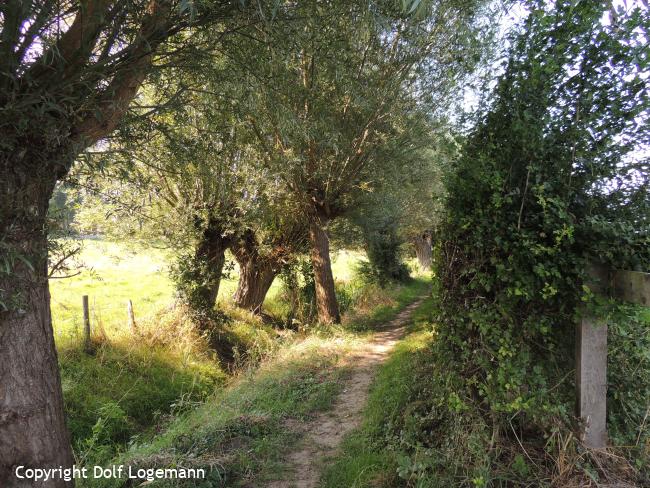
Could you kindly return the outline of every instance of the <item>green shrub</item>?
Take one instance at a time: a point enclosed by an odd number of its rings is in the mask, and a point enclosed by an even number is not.
[[[439,231],[435,273],[440,279],[437,360],[453,372],[445,374],[451,384],[447,409],[475,417],[482,433],[477,439],[490,439],[483,449],[490,453],[489,464],[480,463],[476,483],[494,487],[505,476],[520,476],[527,470],[516,455],[504,455],[504,449],[518,454],[535,453],[537,467],[530,478],[554,479],[553,468],[545,464],[545,454],[562,457],[548,439],[575,430],[573,370],[575,324],[583,307],[596,310],[591,290],[583,287],[590,262],[627,269],[648,269],[650,265],[650,232],[646,178],[639,178],[631,153],[649,133],[650,98],[639,96],[638,74],[644,68],[634,60],[644,48],[635,31],[650,27],[650,10],[633,8],[622,14],[615,30],[600,21],[609,8],[599,2],[567,2],[533,2],[523,30],[514,40],[506,71],[500,79],[488,111],[467,138],[447,183],[446,218]],[[613,440],[634,439],[644,412],[635,392],[645,393],[647,364],[638,357],[646,339],[639,339],[639,348],[621,337],[636,322],[628,320],[626,324],[613,329],[614,341],[631,349],[629,358],[637,361],[639,371],[612,372],[629,376],[614,392],[622,401],[614,405],[610,420],[617,419]],[[574,473],[578,481],[598,476],[598,468],[581,459]],[[636,117],[647,121],[643,124],[628,123]]]
[[[650,445],[650,309],[645,307],[607,303],[599,313],[608,323],[608,396],[607,400],[608,414],[608,434],[613,444],[630,447],[638,469],[649,474],[645,482],[650,482],[650,452],[647,452]]]
[[[398,233],[398,222],[390,215],[380,219],[375,219],[372,226],[366,225],[363,229],[363,233],[368,261],[363,261],[359,263],[357,272],[369,282],[383,286],[392,281],[403,282],[409,278],[409,269],[402,261],[401,247],[403,242]]]
[[[290,266],[286,266],[280,274],[283,284],[282,298],[289,304],[289,310],[286,322],[288,326],[310,324],[314,319],[316,315],[316,305],[315,284],[311,262],[308,258],[302,258],[294,261]]]

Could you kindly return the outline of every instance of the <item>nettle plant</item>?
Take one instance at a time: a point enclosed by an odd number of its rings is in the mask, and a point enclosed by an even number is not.
[[[500,78],[488,110],[465,140],[463,152],[447,182],[447,216],[440,233],[442,239],[438,246],[437,272],[441,279],[440,343],[463,380],[457,399],[463,404],[477,403],[497,436],[513,416],[529,431],[547,431],[560,419],[568,420],[572,412],[574,323],[586,296],[583,282],[588,263],[596,261],[612,267],[647,270],[650,264],[647,148],[650,141],[650,104],[647,82],[649,57],[644,35],[650,25],[650,11],[640,6],[627,10],[609,10],[605,3],[560,1],[551,7],[542,2],[532,2],[522,33],[515,37],[505,72]]]

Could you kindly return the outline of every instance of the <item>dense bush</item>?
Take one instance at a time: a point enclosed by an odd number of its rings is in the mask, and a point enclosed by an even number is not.
[[[641,482],[650,484],[650,456],[648,451],[650,444],[650,309],[638,306],[607,304],[600,310],[601,316],[606,318],[608,325],[608,435],[615,445],[628,446],[636,466],[646,476]]]
[[[306,259],[297,259],[291,265],[284,268],[280,274],[283,285],[283,299],[289,306],[286,322],[289,327],[310,323],[314,320],[316,312],[315,282],[313,276],[312,265],[310,261]]]
[[[490,445],[518,441],[549,447],[546,437],[572,421],[574,323],[583,305],[595,307],[590,290],[583,287],[587,265],[594,260],[611,267],[647,270],[650,262],[648,177],[639,172],[648,167],[639,152],[650,136],[650,101],[641,74],[648,70],[648,53],[638,28],[650,26],[649,9],[636,8],[613,17],[614,27],[601,21],[610,8],[598,3],[561,1],[551,7],[533,1],[523,34],[518,36],[489,111],[465,141],[463,151],[448,182],[447,218],[441,228],[437,260],[441,306],[438,353],[457,378],[448,405],[460,412],[478,412],[489,432]],[[614,441],[637,435],[639,414],[646,406],[643,399],[629,392],[645,388],[649,364],[642,361],[633,382],[630,369],[614,369],[614,377],[628,376],[610,402],[612,417],[633,412],[634,421],[617,422]],[[629,357],[647,355],[645,338],[634,342],[615,336],[612,343],[624,343]],[[629,333],[630,323],[613,328],[613,335]],[[500,462],[495,452],[491,462]]]

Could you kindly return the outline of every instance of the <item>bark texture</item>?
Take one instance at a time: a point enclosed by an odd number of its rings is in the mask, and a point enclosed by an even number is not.
[[[188,297],[191,306],[199,311],[211,311],[215,307],[225,262],[225,252],[231,241],[223,235],[223,227],[213,220],[203,232],[195,252],[194,261],[192,270],[195,274],[190,278],[195,282],[191,283],[192,296]]]
[[[283,264],[282,253],[273,248],[271,255],[262,255],[254,231],[248,230],[230,247],[239,265],[240,271],[238,286],[233,298],[237,306],[251,311],[257,314],[261,313],[263,303],[267,293],[274,279],[281,269]]]
[[[151,64],[151,54],[167,35],[168,9],[153,1],[141,19],[140,34],[120,60],[108,65],[101,65],[101,60],[91,67],[99,39],[117,40],[120,36],[100,36],[113,30],[107,12],[111,2],[104,0],[81,2],[71,27],[39,59],[26,61],[31,42],[39,37],[38,29],[62,11],[52,3],[21,9],[16,8],[19,2],[4,10],[3,54],[0,59],[0,104],[6,116],[0,121],[3,143],[0,153],[0,313],[0,487],[42,487],[53,488],[72,487],[74,483],[56,479],[45,481],[20,480],[15,475],[15,468],[22,465],[29,468],[68,467],[74,462],[64,417],[62,392],[50,314],[50,298],[47,277],[47,210],[56,182],[65,176],[77,155],[113,130],[126,111]],[[39,7],[39,20],[29,24],[21,12],[32,12]],[[21,41],[21,29],[9,30],[9,25],[30,25]]]
[[[309,232],[311,248],[311,258],[314,274],[316,297],[316,302],[319,321],[323,323],[340,323],[340,315],[335,290],[334,281],[331,266],[328,235],[323,227],[323,219],[313,219],[310,223]]]
[[[431,233],[426,232],[417,236],[414,240],[414,245],[419,265],[421,269],[427,271],[431,269],[432,263],[432,238]]]
[[[49,302],[50,298],[47,276],[47,240],[45,231],[48,202],[55,184],[54,175],[39,174],[38,168],[25,163],[3,168],[5,178],[0,184],[0,233],[2,237],[0,251],[0,322],[0,487],[49,487],[60,488],[73,486],[72,482],[57,480],[42,482],[18,479],[14,473],[18,466],[45,468],[73,465],[73,457],[64,417],[62,392],[52,328]]]
[[[237,260],[240,267],[240,276],[237,289],[234,295],[234,301],[237,306],[251,311],[257,314],[261,313],[263,303],[268,292],[277,274],[277,272],[269,262],[263,260],[252,258],[242,260]]]

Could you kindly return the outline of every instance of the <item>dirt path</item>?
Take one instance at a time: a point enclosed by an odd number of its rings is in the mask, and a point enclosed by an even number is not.
[[[287,428],[293,431],[304,433],[303,439],[296,449],[288,454],[286,462],[289,469],[286,479],[272,482],[266,486],[273,488],[316,488],[320,477],[323,460],[335,454],[340,444],[346,435],[360,424],[362,411],[365,406],[370,386],[378,365],[387,359],[391,350],[404,334],[407,322],[415,308],[422,302],[423,298],[409,305],[390,322],[380,328],[370,341],[346,359],[355,369],[351,376],[346,380],[342,392],[335,401],[331,410],[319,414],[309,422],[303,423],[295,421],[287,423]]]

